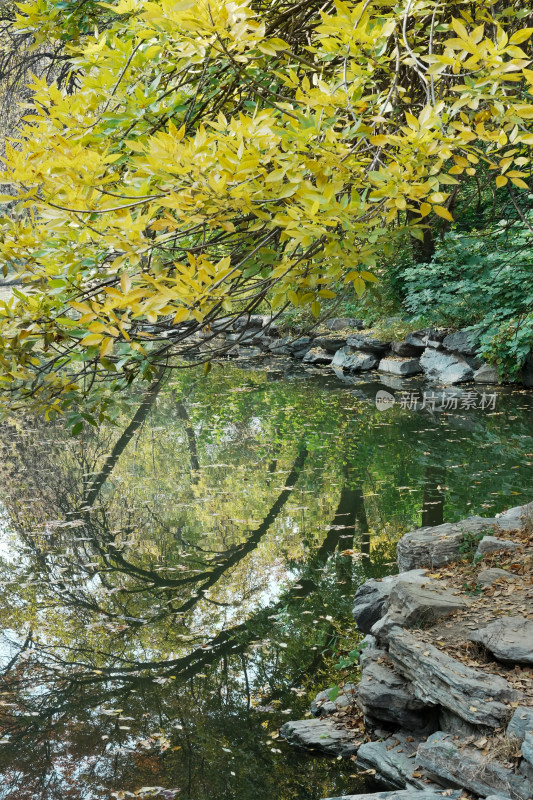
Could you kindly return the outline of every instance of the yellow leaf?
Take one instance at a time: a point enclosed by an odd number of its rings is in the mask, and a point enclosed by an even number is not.
[[[370,137],[370,143],[378,146],[382,146],[385,145],[390,142],[390,137],[389,137],[385,135],[378,135]]]
[[[365,290],[365,282],[360,277],[356,277],[353,281],[354,288],[358,296],[362,296]]]
[[[432,210],[439,216],[446,220],[453,222],[453,218],[448,209],[442,206],[434,205]]]
[[[100,348],[100,359],[104,358],[112,352],[114,344],[114,340],[113,337],[106,337],[102,342]]]
[[[126,140],[125,143],[132,151],[140,153],[143,153],[145,149],[144,145],[143,145],[138,142],[134,140]]]
[[[507,177],[502,175],[498,175],[496,178],[496,185],[498,188],[502,188],[504,186],[508,183],[508,179]]]
[[[379,280],[374,274],[367,271],[362,271],[360,274],[361,278],[368,282],[379,282]]]
[[[294,290],[290,290],[287,292],[287,296],[290,301],[294,306],[298,306],[299,304],[299,300],[298,296]]]
[[[99,344],[102,341],[103,337],[101,334],[90,334],[81,339],[81,344],[88,347]]]
[[[529,186],[528,185],[525,181],[520,178],[511,178],[512,183],[516,186],[524,189],[529,190]]]
[[[153,45],[149,47],[148,48],[144,54],[147,59],[154,59],[158,56],[162,49],[160,45]]]
[[[314,317],[317,318],[319,317],[321,309],[321,307],[320,303],[316,300],[311,304],[311,311]]]
[[[454,30],[459,37],[464,40],[469,40],[469,36],[467,31],[465,27],[461,21],[456,18],[452,18],[451,23]]]
[[[186,320],[189,316],[189,312],[187,308],[183,307],[179,309],[175,315],[173,320],[173,324],[175,325]]]
[[[510,39],[510,43],[515,45],[520,44],[524,42],[531,37],[533,32],[533,28],[525,28],[516,32],[512,35]]]
[[[423,202],[420,206],[420,212],[421,216],[426,216],[430,213],[431,209],[431,205],[429,203]]]
[[[131,279],[128,274],[124,272],[121,277],[120,281],[121,289],[123,293],[123,294],[127,294],[130,290],[131,286]]]

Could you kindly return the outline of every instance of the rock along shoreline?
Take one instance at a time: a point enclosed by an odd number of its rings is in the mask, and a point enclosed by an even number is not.
[[[496,385],[501,383],[496,369],[483,361],[479,354],[479,334],[469,330],[454,331],[448,328],[429,327],[412,332],[400,339],[378,337],[372,329],[364,330],[362,320],[344,317],[331,318],[317,331],[305,335],[281,336],[278,325],[281,320],[265,315],[246,315],[241,317],[221,319],[204,336],[204,349],[215,348],[219,357],[222,352],[227,358],[250,359],[274,356],[290,357],[308,366],[331,370],[338,375],[376,372],[391,381],[419,376],[434,384],[446,386],[473,383],[480,385]],[[533,387],[533,352],[524,364],[518,385]]]
[[[533,503],[511,509],[494,518],[472,517],[459,522],[417,529],[403,536],[397,547],[399,574],[366,581],[355,594],[353,613],[356,626],[365,636],[360,645],[360,683],[346,684],[338,692],[320,691],[311,707],[312,718],[285,723],[279,732],[290,744],[353,760],[387,790],[376,794],[346,795],[342,800],[435,800],[439,798],[482,798],[486,800],[533,800]]]

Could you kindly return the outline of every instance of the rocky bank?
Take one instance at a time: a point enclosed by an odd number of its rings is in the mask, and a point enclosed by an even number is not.
[[[312,718],[285,723],[280,732],[291,744],[354,760],[363,774],[370,774],[388,790],[373,795],[348,795],[343,800],[435,800],[442,797],[496,800],[533,800],[533,505],[511,509],[495,518],[472,517],[457,523],[419,529],[405,535],[397,545],[399,574],[364,583],[355,594],[353,613],[357,628],[365,635],[360,646],[360,680],[336,692],[322,691],[311,705]]]
[[[307,335],[281,336],[277,319],[262,315],[248,315],[240,317],[218,320],[212,330],[206,331],[204,348],[210,345],[230,358],[258,358],[266,356],[288,356],[311,366],[328,369],[338,373],[359,373],[375,371],[391,378],[404,378],[419,375],[437,385],[457,385],[471,382],[483,385],[500,383],[496,368],[483,362],[478,352],[478,337],[473,331],[430,327],[409,333],[403,338],[395,340],[391,335],[386,338],[378,336],[372,329],[364,330],[362,320],[344,317],[328,319],[324,325]],[[524,386],[533,387],[533,352],[523,367],[521,381]]]

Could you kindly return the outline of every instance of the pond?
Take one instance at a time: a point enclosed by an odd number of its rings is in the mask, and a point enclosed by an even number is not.
[[[207,377],[184,369],[143,395],[126,400],[115,423],[73,438],[61,426],[30,418],[1,424],[0,541],[0,665],[3,673],[0,700],[0,797],[12,800],[97,800],[130,797],[128,793],[186,800],[309,800],[370,790],[355,764],[296,752],[277,738],[282,722],[303,716],[317,690],[351,676],[335,668],[357,639],[349,618],[353,594],[365,578],[394,572],[395,541],[409,528],[481,514],[488,516],[532,499],[533,395],[525,391],[450,391],[431,399],[416,381],[392,386],[289,368],[281,363],[260,369],[218,365]],[[396,396],[396,402],[380,410],[374,401],[378,389]]]

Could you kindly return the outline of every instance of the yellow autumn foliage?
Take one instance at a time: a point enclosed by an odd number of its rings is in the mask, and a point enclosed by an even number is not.
[[[59,410],[100,380],[129,381],[137,375],[149,379],[159,367],[184,359],[194,332],[209,331],[214,320],[268,303],[275,313],[289,305],[310,304],[314,316],[320,316],[321,302],[349,283],[361,294],[385,243],[409,226],[417,237],[431,218],[453,222],[450,198],[464,180],[483,173],[514,194],[528,190],[533,111],[530,28],[521,28],[522,12],[496,14],[493,4],[420,0],[350,2],[287,4],[233,0],[123,0],[102,4],[112,21],[101,31],[73,38],[69,45],[76,92],[35,77],[32,87],[34,99],[15,138],[7,145],[2,177],[5,188],[0,257],[5,275],[22,277],[26,287],[0,308],[0,380],[6,398],[31,399],[38,407]],[[17,26],[54,36],[45,16],[56,19],[52,0],[20,3]]]

